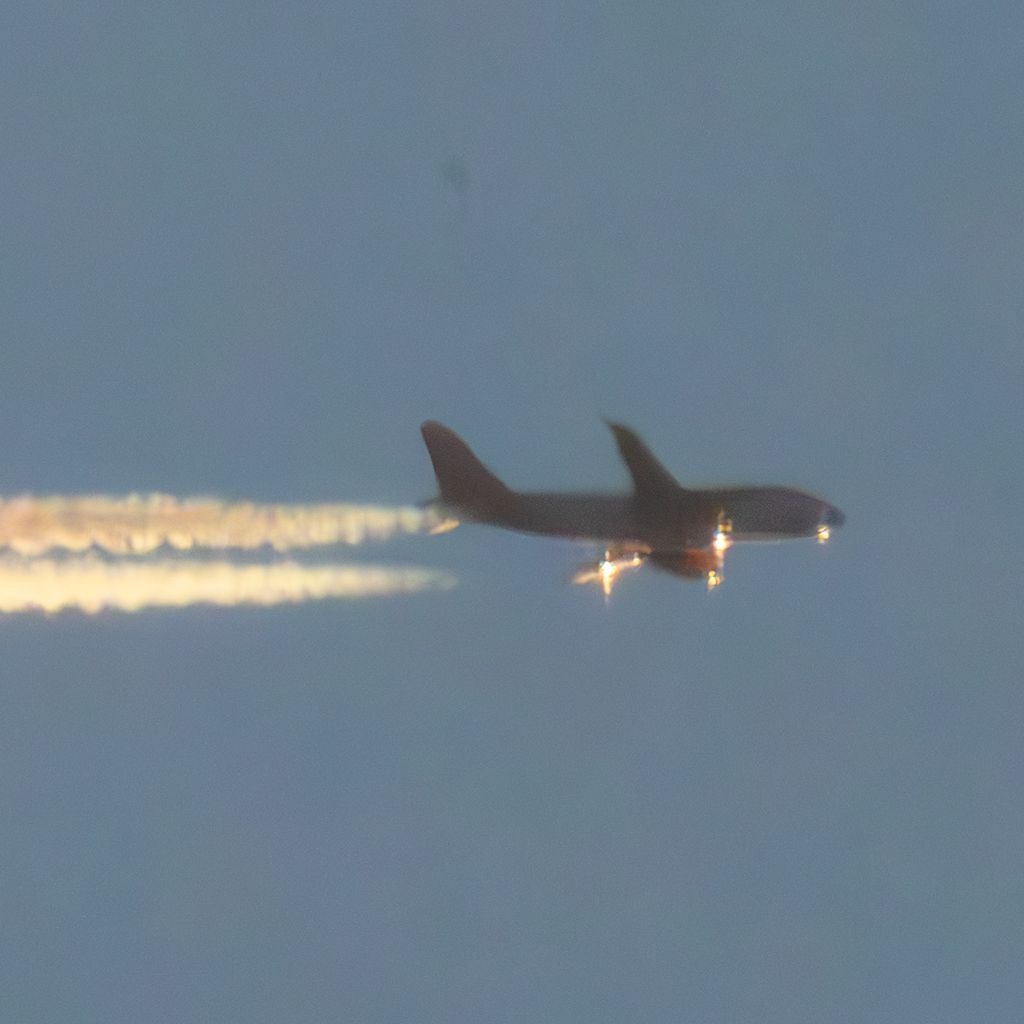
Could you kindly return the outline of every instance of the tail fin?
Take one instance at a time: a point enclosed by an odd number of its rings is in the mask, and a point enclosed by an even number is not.
[[[451,430],[438,422],[428,421],[422,424],[421,431],[433,465],[444,504],[471,514],[493,514],[508,506],[514,494],[479,461],[465,442]]]

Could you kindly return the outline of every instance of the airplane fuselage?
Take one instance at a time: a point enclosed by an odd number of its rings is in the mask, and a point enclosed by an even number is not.
[[[526,533],[566,537],[574,540],[641,545],[649,551],[707,546],[720,522],[729,521],[733,541],[768,540],[816,536],[823,525],[835,521],[830,506],[813,496],[794,489],[777,487],[747,487],[698,490],[684,490],[663,494],[657,502],[646,501],[640,496],[609,493],[576,493],[510,492],[506,500],[492,503],[486,510],[453,509],[464,518]]]

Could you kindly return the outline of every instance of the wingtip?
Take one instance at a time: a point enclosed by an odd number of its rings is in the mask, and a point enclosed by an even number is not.
[[[642,443],[636,431],[632,428],[623,423],[606,418],[604,421],[613,434],[617,444],[621,449],[623,445],[627,445],[637,443]]]
[[[451,432],[443,424],[435,420],[425,420],[421,425],[420,429],[423,437],[427,439],[431,436],[437,436]]]

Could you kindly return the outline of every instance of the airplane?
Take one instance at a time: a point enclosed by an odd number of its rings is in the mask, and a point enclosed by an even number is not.
[[[722,583],[725,554],[733,543],[813,537],[824,544],[846,518],[834,505],[804,491],[778,486],[727,487],[696,490],[682,487],[634,431],[620,424],[608,422],[633,482],[632,494],[545,493],[513,491],[495,476],[456,433],[436,421],[426,421],[420,428],[439,484],[440,497],[427,505],[438,518],[431,532],[441,533],[467,521],[523,532],[600,543],[605,553],[596,563],[583,566],[570,579],[575,584],[599,583],[607,600],[620,573],[647,564],[687,580],[704,580],[709,591]]]

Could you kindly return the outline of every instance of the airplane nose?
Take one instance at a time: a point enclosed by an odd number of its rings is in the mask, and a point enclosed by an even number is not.
[[[834,528],[841,527],[845,522],[846,517],[839,509],[833,506],[826,506],[822,518],[822,522],[830,528]]]

